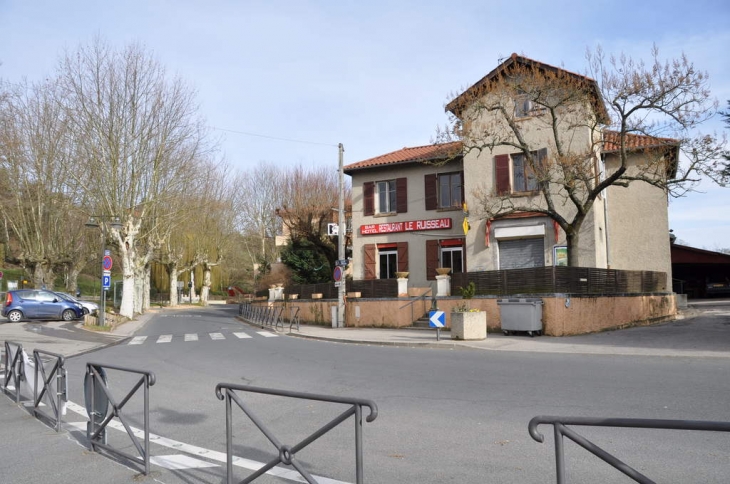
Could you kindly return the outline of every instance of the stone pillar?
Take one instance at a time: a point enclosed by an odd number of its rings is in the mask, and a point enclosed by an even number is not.
[[[437,287],[437,292],[436,296],[438,297],[451,296],[450,289],[450,281],[451,277],[448,275],[436,275]]]
[[[397,279],[398,285],[398,297],[408,297],[408,279],[406,278],[399,278]]]

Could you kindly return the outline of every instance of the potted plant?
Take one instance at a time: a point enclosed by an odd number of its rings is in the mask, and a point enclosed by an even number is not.
[[[456,306],[451,313],[451,335],[452,339],[465,340],[482,340],[487,337],[486,330],[487,323],[486,318],[486,312],[476,309],[472,309],[470,305],[470,301],[474,296],[476,292],[475,283],[471,282],[465,287],[459,287],[462,297],[464,301]]]

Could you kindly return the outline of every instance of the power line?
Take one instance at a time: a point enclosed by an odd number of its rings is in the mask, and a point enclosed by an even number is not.
[[[239,134],[250,136],[282,141],[298,143],[305,144],[325,146],[337,148],[340,146],[335,144],[317,142],[300,140],[278,137],[271,136],[254,133],[228,129],[211,126],[212,129]]]

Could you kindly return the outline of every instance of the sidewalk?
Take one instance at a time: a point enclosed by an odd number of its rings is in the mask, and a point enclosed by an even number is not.
[[[725,329],[717,318],[703,317],[700,312],[687,311],[676,320],[660,324],[585,335],[561,337],[515,335],[505,336],[501,333],[489,333],[484,341],[466,341],[452,340],[449,330],[442,330],[438,341],[435,329],[334,328],[323,326],[301,325],[299,331],[284,329],[290,336],[336,342],[388,346],[461,349],[496,351],[616,355],[658,356],[669,357],[709,357],[730,358],[730,332]]]

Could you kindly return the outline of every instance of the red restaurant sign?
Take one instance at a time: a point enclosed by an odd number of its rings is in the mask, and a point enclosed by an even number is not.
[[[388,223],[361,225],[360,230],[361,235],[369,235],[389,233],[432,230],[451,229],[452,225],[452,218],[435,219],[410,221]]]

